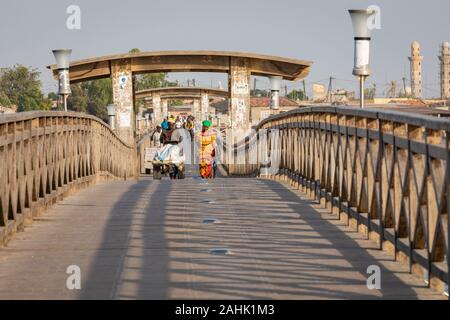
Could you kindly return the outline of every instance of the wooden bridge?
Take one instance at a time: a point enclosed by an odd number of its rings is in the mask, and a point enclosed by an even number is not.
[[[0,117],[0,238],[3,246],[0,250],[0,299],[94,299],[189,298],[304,299],[445,299],[448,291],[449,247],[449,140],[450,124],[448,120],[386,111],[325,107],[301,109],[271,117],[260,124],[255,132],[238,144],[228,146],[221,159],[228,175],[208,182],[197,178],[194,166],[184,181],[154,181],[146,176],[139,176],[136,145],[127,145],[103,122],[93,117],[75,113],[35,112]],[[76,265],[81,271],[81,290],[67,288],[67,267]],[[367,283],[369,266],[378,266],[381,271],[381,289],[369,289]]]

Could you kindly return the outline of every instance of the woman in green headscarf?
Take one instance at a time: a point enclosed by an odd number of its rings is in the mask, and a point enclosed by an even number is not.
[[[215,133],[210,129],[211,125],[211,121],[206,120],[202,122],[202,131],[198,133],[197,138],[198,145],[200,146],[199,162],[199,166],[200,176],[203,178],[213,178],[214,174],[213,173],[214,158],[215,156],[216,140],[217,138]]]

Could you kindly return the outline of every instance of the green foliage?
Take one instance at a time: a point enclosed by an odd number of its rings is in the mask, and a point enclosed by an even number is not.
[[[50,92],[49,94],[48,92],[47,98],[54,101],[58,100],[59,98],[58,94],[54,92]]]
[[[299,99],[300,100],[304,100],[304,94],[303,90],[293,90],[286,96],[290,99],[295,100]]]
[[[140,49],[136,48],[134,48],[130,50],[129,53],[140,53],[141,52]]]
[[[153,88],[168,87],[172,87],[177,86],[177,82],[172,82],[167,79],[167,74],[165,73],[150,73],[152,74],[147,74],[139,75],[135,76],[135,89],[136,91],[148,89]]]
[[[4,92],[0,92],[0,106],[8,106],[12,105],[11,102],[8,97]]]
[[[52,106],[52,102],[51,100],[46,98],[47,99],[43,99],[43,101],[42,101],[39,109],[42,110],[51,110]]]
[[[113,99],[112,94],[112,86],[111,79],[101,79],[99,80],[88,81],[80,84],[72,84],[71,87],[72,94],[68,97],[68,109],[71,110],[81,112],[86,112],[107,121],[107,113],[106,106],[112,103]]]
[[[169,104],[169,106],[179,106],[183,105],[183,100],[179,99],[174,99],[176,100],[171,100]]]
[[[0,77],[0,95],[3,102],[8,103],[9,99],[9,105],[18,105],[18,111],[41,110],[47,110],[51,108],[51,101],[45,98],[41,90],[41,83],[39,79],[40,73],[35,69],[28,68],[22,65],[17,65],[12,68],[9,68],[4,71]]]
[[[266,90],[256,89],[256,93],[255,90],[253,90],[251,91],[252,95],[254,95],[256,97],[269,97],[270,95],[268,91]]]
[[[79,112],[87,112],[87,108],[89,100],[87,93],[84,91],[80,84],[73,84],[72,83],[71,88],[72,93],[67,100],[68,110],[71,110]]]

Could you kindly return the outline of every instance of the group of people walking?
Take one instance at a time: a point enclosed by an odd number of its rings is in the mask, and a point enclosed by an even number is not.
[[[200,176],[205,179],[214,178],[216,177],[216,172],[217,164],[215,159],[216,155],[217,141],[217,133],[211,128],[212,124],[210,120],[204,120],[201,124],[201,130],[196,130],[198,125],[194,116],[190,115],[185,117],[180,116],[176,117],[172,116],[166,117],[156,128],[151,137],[153,146],[158,148],[163,147],[168,144],[181,144],[185,142],[184,139],[189,139],[197,144],[198,148],[199,170]],[[183,152],[183,148],[180,148],[180,152]]]

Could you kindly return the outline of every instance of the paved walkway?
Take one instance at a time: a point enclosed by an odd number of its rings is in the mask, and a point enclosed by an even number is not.
[[[101,184],[73,195],[56,205],[24,232],[17,235],[7,248],[0,249],[0,299],[94,299],[228,299],[344,299],[369,299],[373,298],[398,299],[440,299],[444,297],[425,287],[422,281],[407,273],[406,266],[392,261],[390,256],[375,249],[375,243],[364,240],[330,215],[314,208],[308,200],[301,199],[296,192],[277,182],[246,178],[220,178],[206,183],[193,177],[178,181],[153,181],[148,177],[138,181]],[[379,265],[382,270],[382,290],[369,290],[366,286],[366,270],[369,265]],[[82,289],[71,291],[66,288],[66,267],[77,264],[81,269]],[[230,255],[212,254],[212,249],[229,249]],[[218,219],[218,223],[205,223],[207,218]]]

